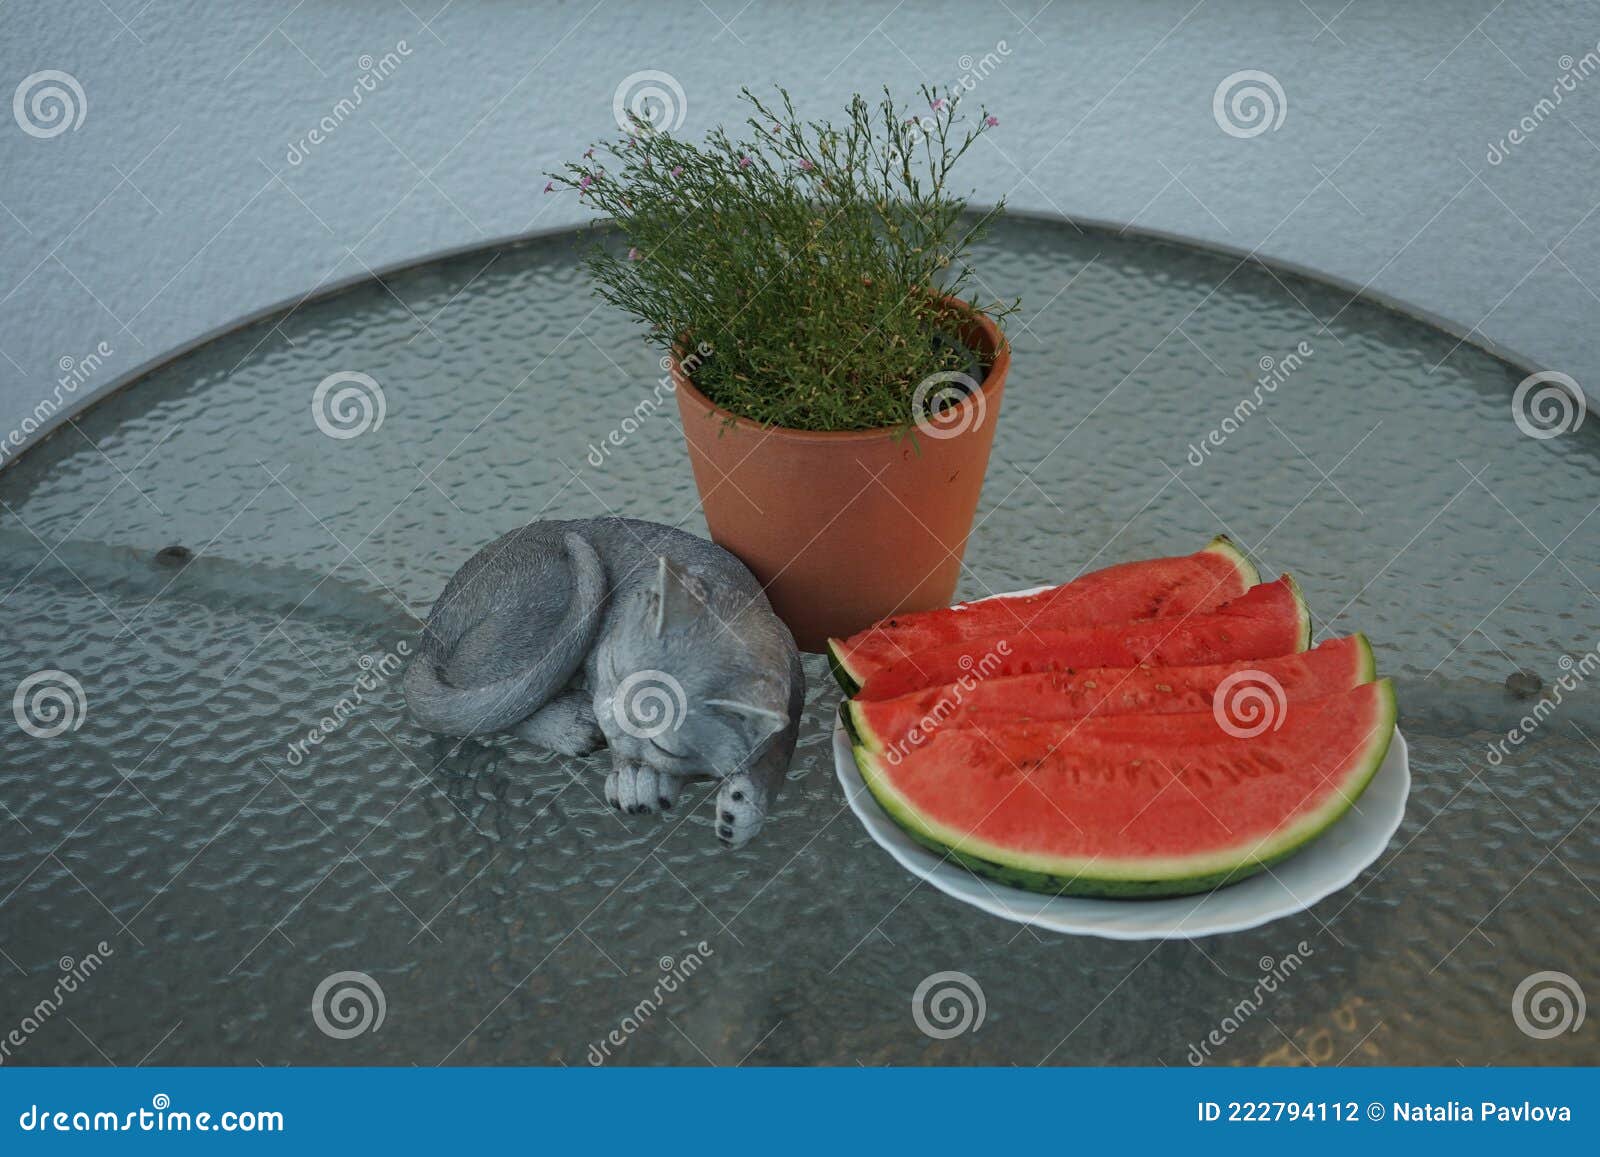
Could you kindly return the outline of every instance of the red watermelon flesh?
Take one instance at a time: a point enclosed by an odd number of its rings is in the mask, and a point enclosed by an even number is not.
[[[854,755],[866,784],[891,817],[914,838],[985,875],[1038,892],[1102,896],[1159,896],[1205,891],[1254,873],[1303,847],[1353,806],[1385,758],[1397,716],[1391,683],[1382,680],[1323,698],[1289,703],[1278,727],[1248,738],[1228,737],[1210,712],[1055,723],[1025,723],[994,728],[943,731],[896,763],[858,746]],[[1132,742],[1118,726],[1143,723],[1144,741]]]
[[[1178,616],[1207,612],[1239,596],[1260,581],[1255,567],[1226,537],[1219,537],[1203,550],[1192,555],[1126,563],[1099,570],[1034,595],[1001,597],[930,611],[893,616],[845,640],[828,640],[834,672],[848,695],[878,671],[920,651],[1029,629],[1041,631],[1082,628],[1099,623]]]
[[[857,743],[873,752],[902,751],[925,744],[938,731],[967,727],[990,728],[1023,721],[1047,721],[1211,711],[1218,688],[1232,677],[1234,692],[1224,691],[1224,698],[1257,687],[1270,697],[1279,692],[1290,703],[1348,690],[1376,678],[1372,649],[1363,635],[1329,640],[1308,651],[1279,657],[1201,666],[1063,669],[988,679],[969,677],[959,682],[920,690],[890,699],[849,701],[845,706]],[[1147,720],[1136,725],[1154,735],[1161,723]],[[1262,709],[1272,700],[1257,697]]]
[[[886,700],[920,689],[954,683],[968,676],[986,678],[1090,667],[1193,666],[1275,657],[1302,651],[1309,647],[1310,617],[1297,585],[1287,574],[1275,582],[1258,585],[1210,613],[1099,624],[1072,630],[1017,629],[919,651],[876,671],[854,697],[859,700]]]

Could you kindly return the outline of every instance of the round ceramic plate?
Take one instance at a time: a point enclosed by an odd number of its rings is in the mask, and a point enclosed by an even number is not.
[[[1127,940],[1190,938],[1248,929],[1303,910],[1355,880],[1382,853],[1401,822],[1410,786],[1407,744],[1397,728],[1385,760],[1353,808],[1307,848],[1262,873],[1204,895],[1147,900],[1115,900],[1039,895],[980,877],[913,841],[883,810],[864,783],[853,758],[847,732],[837,725],[833,738],[836,771],[850,806],[874,840],[907,870],[952,897],[1003,918],[1060,932]]]

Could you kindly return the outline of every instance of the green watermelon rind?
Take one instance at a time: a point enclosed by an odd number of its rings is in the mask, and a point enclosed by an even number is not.
[[[1233,563],[1243,579],[1245,591],[1261,583],[1259,569],[1232,541],[1227,535],[1217,535],[1203,550],[1224,555]],[[861,689],[861,681],[849,670],[848,662],[842,651],[843,640],[828,638],[826,646],[826,652],[830,672],[846,697],[854,696]]]
[[[1353,637],[1358,640],[1359,649],[1363,657],[1363,663],[1361,684],[1376,681],[1377,677],[1377,668],[1375,656],[1369,640],[1365,633],[1359,631],[1354,633]]]
[[[1295,652],[1300,653],[1309,650],[1312,642],[1313,624],[1309,606],[1299,583],[1291,574],[1285,573],[1282,577],[1288,586],[1293,597],[1299,622],[1299,631]]]
[[[874,754],[883,754],[889,748],[885,738],[862,717],[863,707],[853,699],[844,699],[839,706],[840,720],[850,737],[852,746],[860,746]],[[1357,686],[1375,681],[1377,676],[1375,657],[1368,639],[1363,632],[1355,632],[1350,637],[1356,642],[1357,662],[1356,681],[1351,686]],[[1243,670],[1251,660],[1241,660],[1236,665]],[[1302,646],[1297,653],[1302,653],[1311,648]]]
[[[1192,856],[1188,871],[1169,859],[1167,868],[1147,874],[1125,868],[1116,873],[1094,872],[1094,859],[1078,865],[1051,862],[1043,857],[1019,855],[1008,861],[1003,850],[982,844],[983,856],[961,845],[978,841],[941,839],[883,780],[874,764],[877,757],[860,746],[851,749],[864,782],[884,811],[912,840],[979,875],[1016,888],[1042,894],[1110,898],[1154,898],[1198,894],[1243,880],[1304,849],[1337,822],[1363,794],[1387,757],[1397,721],[1397,708],[1390,680],[1377,681],[1380,716],[1364,751],[1351,753],[1354,760],[1339,789],[1331,793],[1325,805],[1252,849],[1243,859],[1228,859],[1226,852]]]
[[[1262,582],[1258,568],[1232,541],[1227,535],[1217,535],[1203,550],[1224,555],[1234,564],[1244,581],[1244,589],[1248,590]]]
[[[868,739],[863,734],[853,713],[853,700],[846,699],[841,701],[838,707],[838,714],[840,725],[845,731],[853,749],[858,746],[867,745]],[[880,749],[870,747],[867,749],[875,752]],[[874,732],[872,738],[875,742],[877,738]]]
[[[844,641],[828,638],[826,646],[827,659],[830,671],[846,697],[854,696],[860,689],[861,685],[848,670],[843,656],[839,649]]]
[[[872,754],[883,754],[887,748],[884,739],[861,718],[857,714],[860,708],[857,702],[851,699],[841,701],[839,710],[842,723],[851,738],[852,747],[860,746]]]

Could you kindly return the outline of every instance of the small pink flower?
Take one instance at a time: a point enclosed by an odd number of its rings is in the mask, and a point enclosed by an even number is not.
[[[544,192],[547,194],[552,193],[554,189],[553,181],[548,182],[544,188]]]
[[[752,159],[747,155],[740,157],[739,164],[741,168],[748,168],[752,163]]]
[[[941,111],[945,108],[947,103],[944,98],[937,98],[931,102],[930,109],[936,112]]]
[[[594,149],[591,147],[585,151],[583,155],[585,159],[592,159],[594,154]]]
[[[680,176],[683,171],[683,165],[675,165],[671,171],[671,175],[674,177]]]
[[[580,191],[587,190],[593,182],[593,176],[585,175],[580,182]]]
[[[990,115],[985,117],[984,123],[986,127],[995,127],[999,125],[999,121],[997,117]]]
[[[782,126],[775,123],[772,127],[771,131],[775,134],[780,134],[782,130]]]
[[[627,257],[631,261],[639,261],[643,259],[642,253],[636,248],[631,247],[628,251]]]
[[[799,163],[799,167],[804,171],[810,171],[814,169],[814,164],[808,158],[802,158]]]

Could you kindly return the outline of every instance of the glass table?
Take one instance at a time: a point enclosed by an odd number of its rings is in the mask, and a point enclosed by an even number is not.
[[[966,909],[899,870],[849,814],[829,757],[838,690],[811,656],[807,715],[787,788],[761,837],[737,853],[718,847],[706,786],[665,817],[616,815],[601,799],[604,761],[555,758],[513,741],[455,746],[405,720],[392,665],[447,578],[478,546],[528,519],[624,513],[704,530],[674,410],[657,409],[607,455],[593,452],[654,388],[660,355],[591,294],[577,258],[592,236],[561,234],[430,262],[278,312],[206,343],[112,395],[0,472],[1,691],[37,678],[0,731],[0,1006],[30,1021],[6,1063],[985,1064],[1192,1063],[1198,1042],[1217,1064],[1600,1063],[1594,1028],[1546,1035],[1512,999],[1525,977],[1556,971],[1593,995],[1600,849],[1600,681],[1584,682],[1600,639],[1600,423],[1534,438],[1515,420],[1512,393],[1526,373],[1428,325],[1320,282],[1166,240],[1015,218],[995,230],[978,255],[985,291],[1025,301],[1010,327],[1015,362],[960,593],[968,597],[1062,580],[1090,566],[1197,549],[1219,531],[1246,545],[1268,573],[1292,569],[1309,595],[1319,636],[1365,630],[1397,687],[1415,782],[1405,823],[1386,854],[1353,885],[1294,917],[1248,932],[1196,941],[1125,943],[1044,934]],[[912,1003],[920,984],[939,972],[963,972],[983,994],[983,1023],[951,1037],[924,1032]],[[1565,673],[1576,687],[1541,708],[1526,741],[1492,752]],[[1260,978],[1292,952],[1302,959],[1292,978],[1247,1007]],[[95,966],[41,1018],[36,1005],[92,958]]]

